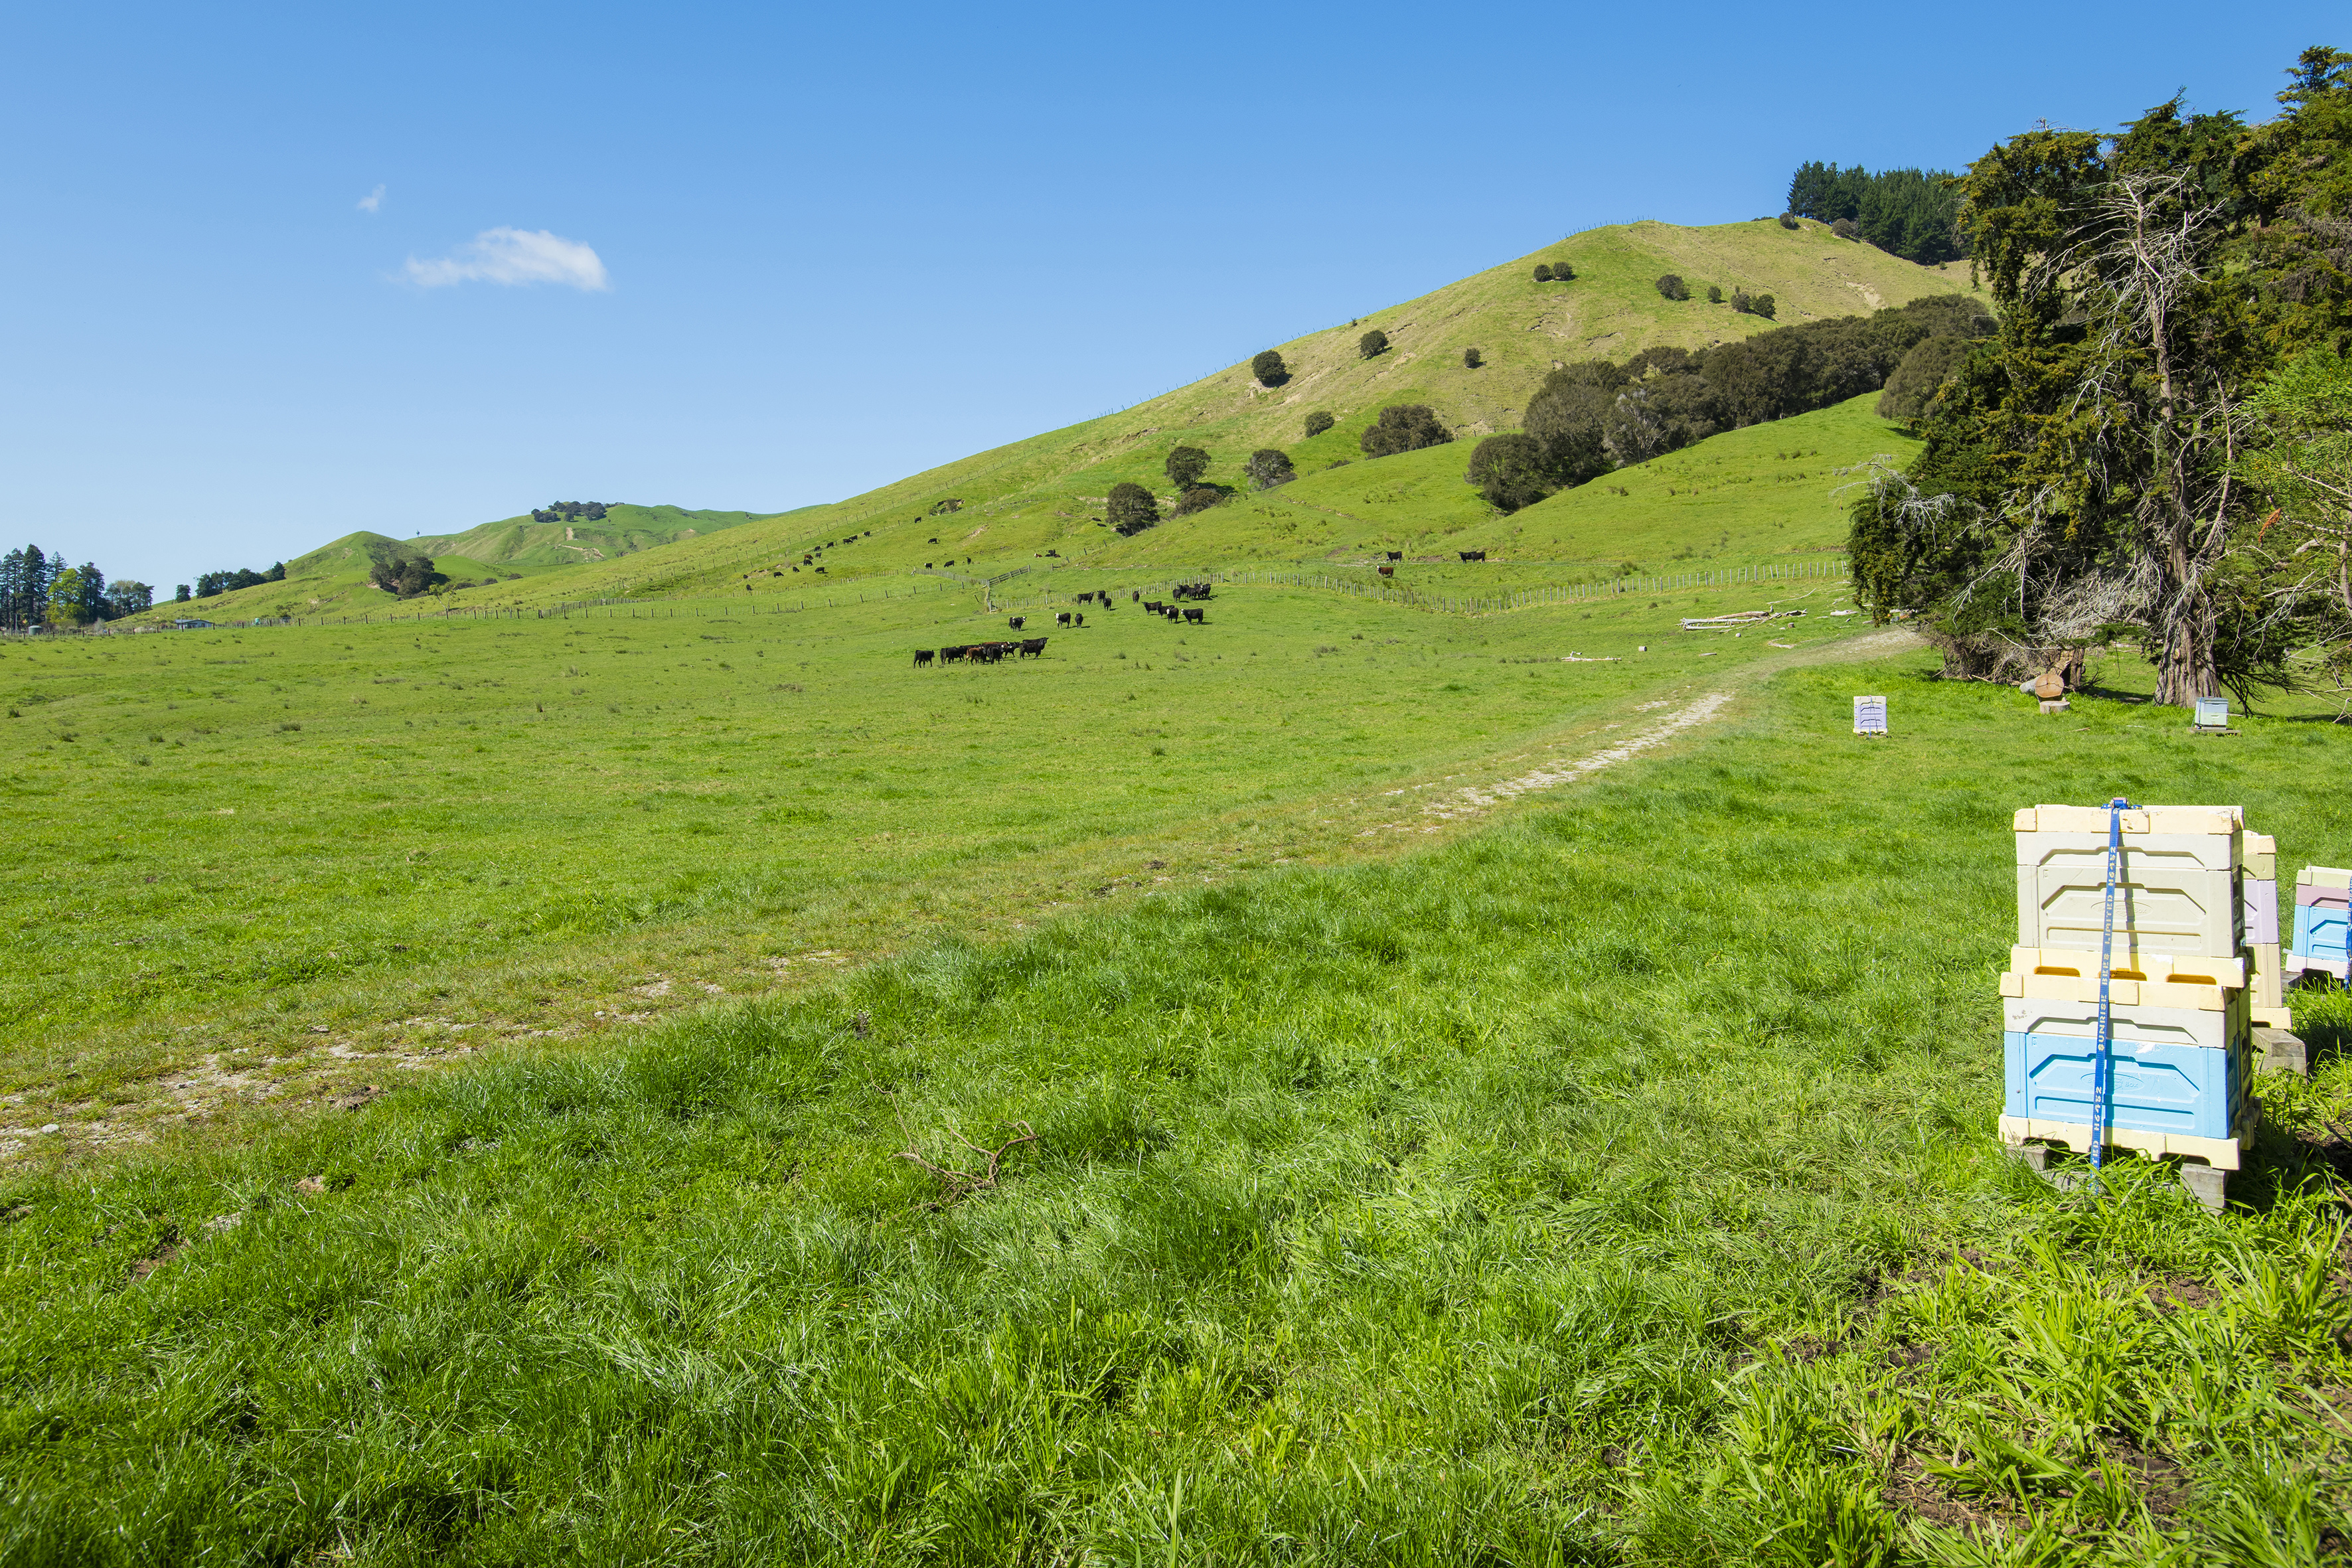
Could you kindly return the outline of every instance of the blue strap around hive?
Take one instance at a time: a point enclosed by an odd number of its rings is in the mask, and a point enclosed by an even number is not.
[[[2105,880],[2105,900],[2097,1018],[2095,1035],[2093,1098],[2089,1155],[2093,1173],[2093,1189],[2096,1191],[2110,1115],[2111,1047],[2112,1043],[2110,990],[2116,886],[2120,878],[2121,812],[2131,808],[2126,801],[2117,796],[2109,802],[2110,824]]]

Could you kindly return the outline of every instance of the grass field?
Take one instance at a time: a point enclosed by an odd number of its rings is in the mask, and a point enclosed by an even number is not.
[[[935,928],[998,932],[1059,905],[1252,870],[1281,858],[1366,852],[1363,832],[1395,816],[1384,791],[1525,773],[1524,756],[1636,718],[1635,705],[1783,656],[1765,640],[1670,636],[1677,612],[1765,603],[1754,588],[1467,619],[1294,590],[1223,589],[1202,626],[1175,627],[1129,606],[1051,636],[1045,658],[988,668],[911,669],[909,650],[1004,632],[961,589],[787,615],[709,601],[551,619],[300,626],[0,646],[12,745],[0,819],[33,869],[0,891],[0,913],[24,962],[0,972],[0,1091],[26,1096],[16,1115],[86,1144],[141,1136],[149,1120],[272,1097],[353,1092],[388,1069],[504,1032],[558,1037],[703,997],[789,984],[846,955],[894,951]],[[1113,577],[1077,572],[1054,583],[1054,604]],[[1791,586],[1790,603],[1830,606],[1835,584]],[[1805,647],[1838,622],[1770,639]]]
[[[1318,868],[1265,853],[995,940],[957,923],[791,996],[720,1004],[582,1049],[509,1042],[338,1117],[293,1116],[106,1161],[37,1140],[6,1176],[0,1285],[8,1299],[0,1552],[10,1562],[247,1561],[2316,1563],[2345,1549],[2352,1319],[2341,1194],[2352,1009],[2306,1001],[2315,1081],[2265,1080],[2273,1121],[2222,1220],[2127,1163],[2105,1202],[2059,1195],[2009,1169],[1991,1143],[2014,805],[2106,797],[2242,801],[2289,864],[2339,858],[2352,815],[2328,789],[2340,734],[2290,712],[2216,743],[2115,689],[2052,721],[2011,691],[1924,682],[1925,658],[1772,668],[1742,645],[1721,716],[1676,742],[1405,851]],[[205,897],[288,901],[347,941],[410,934],[445,957],[380,959],[387,992],[473,960],[440,931],[558,897],[557,865],[772,879],[801,898],[858,875],[846,851],[788,875],[721,852],[765,810],[842,810],[827,826],[920,833],[943,886],[957,846],[1085,832],[1106,809],[1193,839],[1215,805],[1279,819],[1285,791],[1328,805],[1576,726],[1569,681],[1605,671],[1636,710],[1690,690],[1697,667],[1511,665],[1534,615],[1453,622],[1486,648],[1445,647],[1431,617],[1337,600],[1233,598],[1216,611],[1262,633],[1255,687],[1129,618],[1069,666],[932,673],[928,703],[854,662],[876,748],[859,779],[835,718],[791,721],[719,665],[800,665],[784,636],[570,625],[582,669],[383,700],[328,765],[323,735],[265,728],[302,633],[253,634],[182,694],[238,744],[160,812],[126,792],[112,815],[160,825],[140,858],[236,865]],[[1025,689],[1065,712],[1024,755],[1055,787],[949,785],[1025,729],[955,710]],[[1143,731],[1090,752],[1068,687],[1119,666]],[[129,852],[78,870],[132,930],[144,872]],[[586,717],[620,680],[649,715],[642,761]],[[366,661],[413,687],[488,626]],[[1865,744],[1845,732],[1853,690],[1891,692],[1895,738]],[[1277,798],[1226,801],[1204,787],[1229,749]],[[51,810],[96,790],[43,752]],[[68,961],[67,910],[50,908],[29,952]],[[1291,755],[1281,730],[1318,711],[1333,726]],[[315,832],[286,807],[298,773],[320,797]],[[1168,817],[1141,784],[1202,790]],[[921,731],[925,762],[870,765]],[[359,745],[417,718],[414,746]]]

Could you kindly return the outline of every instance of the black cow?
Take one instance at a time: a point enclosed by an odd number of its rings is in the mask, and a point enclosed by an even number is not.
[[[1162,613],[1166,619],[1171,622],[1179,620],[1182,612],[1176,606],[1172,605],[1163,606]]]
[[[1015,616],[1009,618],[1008,625],[1011,629],[1018,630],[1022,628],[1025,620],[1025,616]]]
[[[1385,558],[1391,563],[1401,561],[1402,553],[1401,551],[1388,551]]]
[[[1131,591],[1131,602],[1140,601],[1140,595],[1139,591]]]
[[[913,662],[915,666],[919,667],[932,664],[936,656],[933,649],[918,649],[914,651]]]
[[[1048,639],[1045,637],[1024,639],[1018,646],[1018,654],[1023,657],[1042,657]]]
[[[1462,562],[1484,562],[1486,558],[1486,552],[1482,551],[1465,551],[1458,552]]]
[[[1075,626],[1083,627],[1084,624],[1084,614],[1074,612],[1071,616],[1071,622]]]
[[[1205,611],[1196,608],[1187,608],[1181,612],[1184,619],[1187,623],[1204,623]]]
[[[940,663],[964,661],[970,649],[963,646],[950,646],[941,647],[939,651]]]
[[[1067,627],[1071,623],[1071,612],[1061,612],[1056,615],[1056,626]]]

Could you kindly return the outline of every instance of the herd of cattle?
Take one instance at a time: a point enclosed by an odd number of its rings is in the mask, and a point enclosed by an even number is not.
[[[957,662],[994,664],[1008,657],[1042,657],[1048,639],[1043,637],[1012,641],[990,642],[914,650],[913,664],[918,667]],[[1130,602],[1173,623],[1205,624],[1205,611],[1160,600],[1144,601],[1139,589],[1130,591]],[[1205,583],[1178,584],[1170,590],[1176,600],[1211,598],[1211,584]],[[1115,594],[1108,590],[1078,593],[1076,602],[1095,604],[1106,612],[1114,606]],[[1056,613],[1056,626],[1084,627],[1084,612],[1067,611]],[[1019,632],[1024,627],[1026,616],[1008,616],[1009,628]]]

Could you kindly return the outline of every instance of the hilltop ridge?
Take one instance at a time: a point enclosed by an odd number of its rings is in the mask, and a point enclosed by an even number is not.
[[[1588,229],[1403,302],[1276,344],[1289,373],[1277,385],[1261,384],[1245,361],[1129,408],[972,454],[837,501],[768,515],[614,506],[601,523],[538,523],[525,516],[401,542],[432,555],[453,578],[477,581],[451,595],[459,602],[510,604],[739,590],[745,584],[797,591],[845,579],[971,561],[975,572],[1027,563],[1049,551],[1108,564],[1198,559],[1202,550],[1263,552],[1284,536],[1175,518],[1135,540],[1120,540],[1103,525],[1103,497],[1124,479],[1166,493],[1165,454],[1179,441],[1208,451],[1211,480],[1241,489],[1240,464],[1253,449],[1273,446],[1292,453],[1302,475],[1349,465],[1351,488],[1391,471],[1427,489],[1437,468],[1460,468],[1477,437],[1515,428],[1528,400],[1552,368],[1595,358],[1626,359],[1650,347],[1704,348],[1811,321],[1860,314],[1941,293],[1981,297],[1965,263],[1924,267],[1832,235],[1822,223],[1759,220],[1699,227],[1648,221]],[[1357,439],[1384,405],[1428,403],[1459,438],[1443,452],[1365,459]],[[226,614],[299,613],[393,602],[365,586],[362,564],[356,584],[272,584],[206,602]],[[1475,492],[1436,485],[1444,503],[1416,524],[1449,533],[1486,515]],[[1776,298],[1770,320],[1705,300],[1707,285]],[[1655,286],[1667,272],[1682,277],[1694,297],[1670,300]],[[1303,420],[1318,409],[1333,416],[1334,428],[1309,439]],[[1391,347],[1368,359],[1357,341],[1377,327]],[[1537,281],[1537,264],[1572,268],[1569,282]]]

